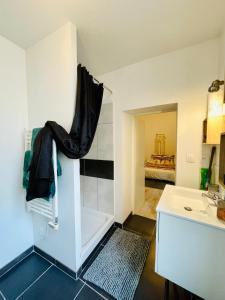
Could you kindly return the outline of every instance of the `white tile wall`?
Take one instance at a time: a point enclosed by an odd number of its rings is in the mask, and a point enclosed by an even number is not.
[[[113,122],[113,104],[111,103],[106,103],[108,104],[103,104],[102,106],[100,115],[98,124],[109,124],[107,123],[112,124]]]
[[[81,205],[84,206],[84,195],[85,181],[85,176],[82,176],[81,174],[80,179],[80,195]]]
[[[98,183],[98,178],[86,176],[84,176],[84,197],[83,205],[88,208],[90,208],[98,210]]]
[[[98,126],[98,132],[97,130],[98,138],[98,143],[97,147],[98,159],[105,160],[113,160],[113,125],[111,124],[103,124]]]
[[[97,131],[98,130],[97,128],[95,136],[92,143],[90,150],[86,156],[83,158],[88,159],[97,159],[98,156],[97,151],[97,146],[98,142]]]
[[[98,178],[98,194],[99,210],[105,213],[107,213],[113,215],[114,213],[114,182],[113,180],[103,179]]]
[[[114,181],[112,180],[97,178],[86,176],[81,176],[81,197],[82,205],[86,207],[96,209],[109,214],[114,214]],[[102,107],[98,124],[95,137],[93,141],[92,146],[89,152],[85,157],[87,159],[113,160],[113,103],[104,103]]]
[[[81,176],[81,196],[82,206],[102,211],[102,212],[113,215],[114,211],[114,181],[112,180],[97,178],[85,176]]]
[[[99,120],[98,125],[94,139],[89,153],[83,158],[90,159],[113,160],[113,104],[111,103],[107,103],[102,105],[102,107]]]

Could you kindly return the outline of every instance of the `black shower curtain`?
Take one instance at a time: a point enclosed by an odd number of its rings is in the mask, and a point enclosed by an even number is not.
[[[85,67],[78,65],[77,70],[77,84],[76,107],[73,122],[69,133],[61,126],[54,121],[47,121],[37,136],[34,143],[32,161],[31,160],[29,182],[27,190],[26,200],[29,201],[36,198],[48,198],[50,195],[50,188],[54,179],[54,175],[52,161],[52,139],[54,139],[57,145],[57,149],[69,158],[74,159],[79,159],[87,154],[91,146],[96,130],[102,103],[103,91],[103,84],[98,84],[94,83],[93,78],[88,72]]]

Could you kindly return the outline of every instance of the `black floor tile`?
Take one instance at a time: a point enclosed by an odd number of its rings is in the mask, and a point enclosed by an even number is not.
[[[149,253],[142,273],[137,289],[135,293],[134,300],[140,300],[138,299],[147,300],[159,300],[163,299],[164,293],[164,291],[165,279],[160,276],[154,271],[155,257],[155,238],[153,237],[152,241],[151,241]]]
[[[102,297],[86,285],[85,285],[83,289],[81,291],[76,298],[78,300],[101,300],[105,298]],[[65,297],[64,299],[66,299]]]
[[[109,294],[104,290],[92,283],[88,281],[86,281],[86,284],[96,291],[100,294],[105,298],[108,300],[116,300],[114,297]]]
[[[153,236],[154,231],[156,222],[153,220],[137,215],[130,215],[124,224],[124,229],[130,230],[141,234],[151,240]]]
[[[60,270],[53,265],[44,275],[19,298],[21,300],[54,300],[73,300],[80,290],[84,284],[81,280],[75,280],[70,277]]]
[[[169,296],[169,300],[180,300],[178,299],[185,300],[205,300],[193,294],[179,286],[171,282],[169,284],[170,287],[169,290],[170,291]]]
[[[10,262],[7,265],[0,269],[0,277],[4,274],[21,261],[26,257],[29,255],[33,252],[33,246],[31,246],[31,247],[18,256]]]
[[[103,299],[116,300],[102,289],[91,283],[84,280],[83,276],[89,267],[98,255],[117,228],[111,228],[97,249],[93,251],[81,273],[80,278],[76,281],[56,267],[52,265],[47,261],[38,255],[33,253],[12,269],[0,278],[0,300],[9,300],[14,299],[20,295],[19,299],[22,300],[71,300],[75,298],[79,300],[99,300]],[[165,279],[160,276],[154,271],[155,265],[155,221],[136,215],[131,215],[124,225],[125,229],[138,233],[146,237],[151,241],[150,248],[144,268],[136,291],[134,296],[134,300],[159,300],[164,299],[164,295]],[[190,300],[188,299],[200,300],[200,298],[191,294],[182,288],[170,282],[169,285],[169,300]]]
[[[153,228],[155,222],[153,220],[150,224],[147,218],[137,216],[133,215],[129,221],[128,225],[128,229],[132,229],[138,232],[147,233],[148,237],[152,236],[151,237],[151,241],[150,248],[148,255],[141,277],[137,288],[135,293],[134,300],[159,300],[164,299],[164,295],[165,279],[159,275],[155,271],[155,252],[156,240],[154,226]],[[201,300],[196,296],[191,294],[187,291],[182,288],[171,282],[169,284],[169,300],[178,300],[176,299],[185,300],[193,299],[196,300]]]
[[[21,262],[0,278],[0,289],[7,300],[14,299],[18,296],[35,280],[50,266],[50,263],[45,260],[38,255],[33,253]]]

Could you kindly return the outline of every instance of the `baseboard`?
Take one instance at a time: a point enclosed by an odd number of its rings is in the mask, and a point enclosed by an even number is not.
[[[26,250],[19,255],[10,262],[0,269],[0,277],[7,272],[21,261],[26,257],[31,254],[34,250],[34,246],[32,246]]]
[[[75,279],[77,279],[77,272],[74,271],[56,259],[39,248],[35,245],[34,246],[34,252],[35,252],[51,263],[53,264],[66,273]]]

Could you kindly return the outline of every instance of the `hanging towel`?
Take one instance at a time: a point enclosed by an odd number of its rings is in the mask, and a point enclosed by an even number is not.
[[[96,84],[93,80],[93,78],[85,68],[78,64],[77,71],[77,86],[76,107],[73,122],[69,133],[62,127],[54,121],[47,121],[44,128],[42,128],[35,139],[32,159],[30,167],[30,173],[28,186],[26,200],[29,201],[35,198],[49,198],[51,191],[51,185],[54,179],[53,168],[51,161],[52,153],[52,139],[54,139],[59,150],[70,159],[78,159],[87,154],[91,146],[96,130],[102,103],[103,91],[103,84]]]
[[[36,138],[38,134],[41,130],[43,128],[34,128],[32,131],[31,146],[31,150],[27,150],[24,155],[23,175],[23,188],[28,189],[30,172],[30,167],[32,159],[33,153],[34,143]],[[58,159],[57,160],[57,175],[60,176],[62,175],[62,170],[61,165]],[[50,188],[50,197],[53,197],[55,193],[55,185],[54,181],[53,181]],[[45,197],[46,200],[49,200],[49,198]]]

